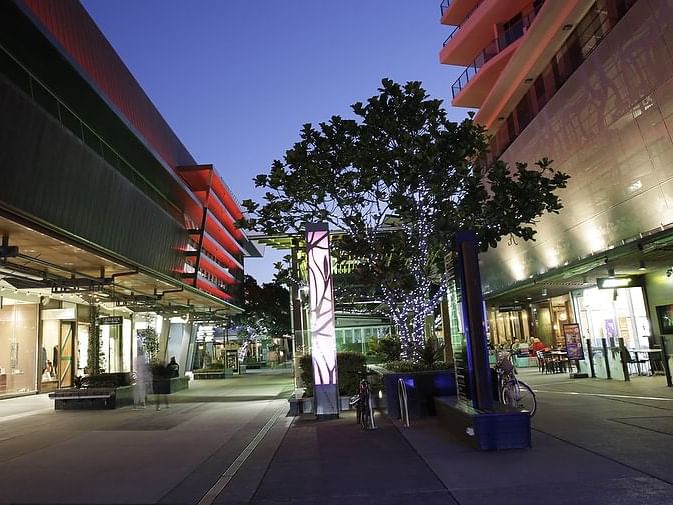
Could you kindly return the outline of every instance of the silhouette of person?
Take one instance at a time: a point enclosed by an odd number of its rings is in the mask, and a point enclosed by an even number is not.
[[[167,368],[169,373],[169,377],[178,377],[179,375],[179,365],[176,361],[176,359],[174,355],[167,366]]]
[[[146,404],[147,390],[150,373],[144,352],[141,349],[135,359],[134,368],[136,377],[134,393],[134,409],[140,409],[145,408]]]

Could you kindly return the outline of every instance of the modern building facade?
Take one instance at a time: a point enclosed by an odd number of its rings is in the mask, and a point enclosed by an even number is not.
[[[613,348],[621,337],[627,348],[649,347],[652,337],[673,333],[669,320],[673,296],[673,89],[673,3],[669,0],[580,0],[554,1],[444,0],[441,4],[441,22],[452,28],[440,52],[441,63],[465,67],[451,88],[453,105],[478,109],[475,119],[492,135],[490,156],[512,163],[519,161],[531,164],[547,156],[555,168],[571,174],[568,188],[561,193],[564,207],[559,215],[547,215],[538,220],[536,241],[524,243],[508,239],[481,257],[482,280],[487,303],[491,337],[496,342],[519,337],[538,337],[551,346],[562,341],[563,324],[579,323],[582,335],[599,347],[605,338]]]
[[[178,356],[182,371],[190,361],[197,325],[239,312],[239,285],[243,278],[243,258],[256,250],[233,222],[242,217],[240,206],[213,166],[198,163],[177,137],[77,0],[11,0],[0,3],[0,262],[0,395],[35,392],[71,385],[74,376],[103,371],[130,371],[141,338],[153,329],[160,339],[160,356]]]

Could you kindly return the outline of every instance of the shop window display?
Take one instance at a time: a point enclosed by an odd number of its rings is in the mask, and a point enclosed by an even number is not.
[[[623,337],[625,347],[630,348],[648,347],[649,343],[647,338],[651,333],[649,321],[647,317],[642,287],[628,288],[604,289],[592,288],[575,294],[577,311],[580,315],[580,324],[584,338],[591,338],[593,346],[600,346],[603,338],[607,340],[608,346],[613,347],[618,346],[618,339]]]
[[[36,359],[38,328],[38,307],[34,304],[15,304],[5,299],[0,310],[0,394],[9,394],[31,392],[36,390]]]

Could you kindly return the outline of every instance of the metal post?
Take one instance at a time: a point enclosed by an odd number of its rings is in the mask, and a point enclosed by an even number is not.
[[[466,337],[468,373],[474,408],[489,409],[493,406],[493,396],[491,386],[491,371],[489,366],[483,309],[483,301],[478,260],[478,243],[474,232],[461,232],[456,235],[456,246],[458,257],[457,273],[461,291],[461,300],[464,323],[464,330]]]
[[[664,369],[666,377],[668,387],[673,387],[673,383],[672,379],[671,374],[666,347],[665,336],[660,336],[661,344],[662,362]]]
[[[592,378],[596,378],[595,368],[594,364],[593,355],[593,351],[591,341],[591,339],[586,339],[587,347],[588,357],[590,368],[591,376]]]
[[[602,344],[602,349],[606,368],[607,379],[611,379],[611,373],[608,358],[608,353],[607,342],[606,338],[601,338]]]

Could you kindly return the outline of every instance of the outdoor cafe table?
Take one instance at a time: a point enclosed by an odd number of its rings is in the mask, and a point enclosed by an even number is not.
[[[552,357],[558,365],[558,372],[563,372],[566,367],[570,366],[570,365],[567,359],[567,352],[560,350],[552,350],[550,353]]]
[[[646,361],[652,365],[651,356],[662,353],[662,349],[652,349],[646,348],[648,349],[628,349],[628,351],[636,355],[636,363],[638,370],[638,375],[643,375],[640,371],[640,362],[637,354],[644,354],[648,356]],[[651,374],[654,375],[654,370],[651,369]],[[663,360],[663,354],[662,357]]]

